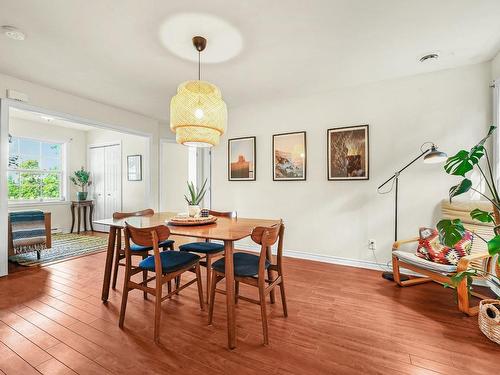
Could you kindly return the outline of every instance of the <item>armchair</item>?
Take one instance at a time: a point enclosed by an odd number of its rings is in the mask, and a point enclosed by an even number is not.
[[[399,286],[404,287],[416,285],[432,281],[444,284],[452,284],[451,279],[457,273],[468,269],[472,266],[490,271],[493,265],[491,256],[488,252],[482,241],[474,241],[472,247],[471,254],[460,259],[457,266],[439,264],[420,258],[413,253],[407,252],[400,249],[402,245],[406,245],[418,242],[419,238],[413,238],[394,242],[392,250],[392,263],[394,275],[394,280]],[[488,224],[473,222],[470,218],[466,219],[464,213],[469,211],[471,205],[479,208],[488,203],[478,202],[460,202],[451,204],[446,200],[441,203],[441,212],[444,218],[462,216],[466,229],[472,232],[480,233],[483,238],[493,237],[493,227]],[[463,279],[456,287],[458,299],[458,309],[469,316],[478,315],[478,306],[470,307],[469,294],[467,286],[467,280]],[[410,280],[401,280],[400,267],[416,272],[422,276],[409,279]],[[484,299],[489,297],[473,292],[471,294],[479,298]]]

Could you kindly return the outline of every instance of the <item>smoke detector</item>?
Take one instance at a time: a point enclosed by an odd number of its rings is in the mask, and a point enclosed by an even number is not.
[[[2,28],[3,33],[9,38],[15,40],[22,41],[26,39],[26,35],[21,31],[15,27],[6,25],[5,24]]]
[[[424,62],[434,61],[438,59],[439,57],[439,52],[431,52],[433,53],[428,53],[424,55],[419,58],[419,62],[423,63]]]

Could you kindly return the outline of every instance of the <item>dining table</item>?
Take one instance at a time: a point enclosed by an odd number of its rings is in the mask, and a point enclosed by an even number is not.
[[[241,240],[251,235],[253,228],[260,226],[271,226],[280,223],[280,220],[267,219],[235,218],[218,217],[215,223],[203,225],[187,226],[171,225],[170,220],[178,214],[171,212],[159,212],[146,216],[134,216],[123,219],[108,219],[94,220],[93,223],[109,227],[109,232],[102,291],[102,300],[105,304],[108,300],[114,254],[122,247],[122,230],[126,223],[134,227],[145,228],[161,225],[167,225],[172,235],[223,241],[224,245],[226,288],[227,326],[227,333],[228,347],[233,350],[236,346],[235,296],[234,267],[233,255],[234,251],[234,242]]]

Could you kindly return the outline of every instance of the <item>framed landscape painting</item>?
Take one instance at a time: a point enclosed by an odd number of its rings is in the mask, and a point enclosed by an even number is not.
[[[306,131],[298,132],[279,134],[273,135],[273,181],[285,181],[306,180]]]
[[[256,137],[244,137],[240,138],[228,139],[228,181],[255,181],[256,177]]]
[[[356,126],[327,129],[327,158],[328,180],[369,180],[369,129],[368,125],[360,125]]]

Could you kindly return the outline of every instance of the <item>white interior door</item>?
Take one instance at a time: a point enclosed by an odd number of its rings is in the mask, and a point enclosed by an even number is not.
[[[117,144],[112,146],[108,146],[104,148],[104,166],[105,204],[105,218],[111,218],[114,212],[121,211],[122,207],[122,185],[121,172],[122,168],[121,157],[121,147]]]
[[[110,145],[108,146],[93,146],[89,148],[89,155],[88,159],[89,165],[89,169],[92,174],[92,183],[90,191],[91,197],[94,201],[94,211],[93,220],[111,218],[113,213],[122,209],[122,170],[121,149],[121,145]],[[94,229],[100,231],[109,231],[107,227],[98,225],[94,225]]]

